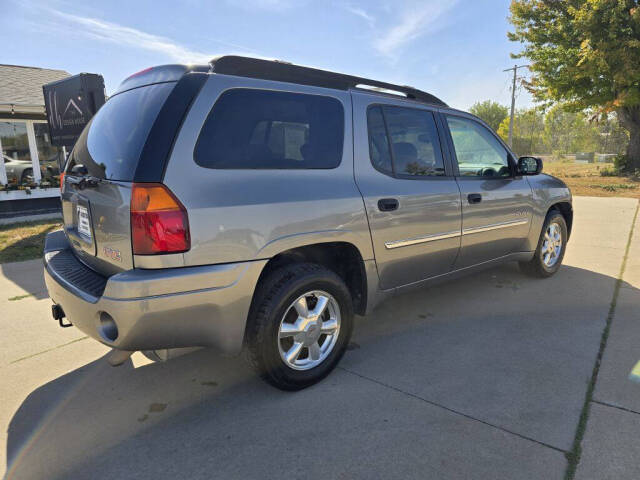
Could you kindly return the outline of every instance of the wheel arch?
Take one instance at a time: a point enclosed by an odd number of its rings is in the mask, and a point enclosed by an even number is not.
[[[360,251],[353,243],[342,241],[309,244],[284,250],[271,257],[263,268],[257,282],[253,297],[255,302],[256,292],[260,283],[275,270],[294,263],[314,263],[324,266],[338,275],[346,284],[351,294],[355,313],[362,315],[366,312],[368,296],[367,276],[363,257]]]
[[[563,217],[567,225],[567,229],[568,237],[570,237],[572,229],[573,217],[573,213],[572,204],[569,202],[559,202],[550,206],[546,214],[554,210],[558,211]]]

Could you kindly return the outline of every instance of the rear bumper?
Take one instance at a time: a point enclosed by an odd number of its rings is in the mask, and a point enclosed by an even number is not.
[[[71,252],[63,232],[59,231],[47,235],[44,259],[44,277],[50,297],[63,308],[68,320],[87,335],[111,347],[124,350],[146,350],[195,346],[214,347],[225,353],[234,354],[241,350],[248,313],[255,286],[266,260],[217,265],[151,270],[135,269],[104,278],[80,263]],[[117,328],[114,336],[113,322]]]

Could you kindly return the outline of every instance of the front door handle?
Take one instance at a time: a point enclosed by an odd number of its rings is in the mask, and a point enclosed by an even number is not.
[[[468,195],[468,202],[471,204],[475,204],[480,203],[482,199],[482,195],[477,193],[473,193]]]
[[[385,199],[380,199],[378,202],[378,206],[379,210],[384,212],[397,210],[399,206],[399,203],[397,199],[391,198],[383,198]]]

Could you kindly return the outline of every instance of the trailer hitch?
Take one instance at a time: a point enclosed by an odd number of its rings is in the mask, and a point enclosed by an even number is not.
[[[64,323],[65,314],[64,311],[60,305],[56,304],[55,304],[51,306],[52,312],[52,314],[53,318],[59,322],[60,327],[65,328],[73,326],[70,322]]]

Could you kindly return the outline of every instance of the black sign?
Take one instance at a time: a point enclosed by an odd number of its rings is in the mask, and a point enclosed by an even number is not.
[[[72,147],[85,126],[96,112],[105,102],[105,93],[103,77],[96,74],[82,73],[71,77],[44,85],[43,89],[45,104],[52,145]]]

